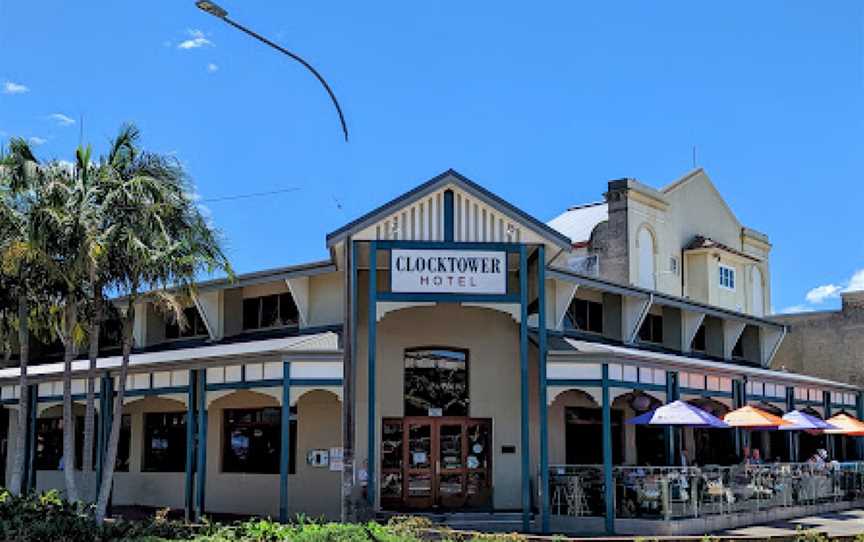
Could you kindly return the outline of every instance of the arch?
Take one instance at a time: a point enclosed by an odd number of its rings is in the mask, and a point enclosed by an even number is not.
[[[641,414],[650,410],[662,406],[663,402],[658,398],[648,393],[638,390],[633,390],[622,394],[616,397],[611,404],[612,408],[624,409],[630,411],[635,415]]]
[[[557,387],[549,386],[548,401],[550,407],[555,405],[556,403],[561,402],[563,406],[583,406],[600,407],[600,388],[574,389],[576,388]]]
[[[754,407],[774,415],[777,416],[782,416],[784,413],[784,411],[776,405],[762,401],[761,401],[753,405]]]
[[[281,398],[282,388],[267,388],[258,390],[234,390],[226,393],[213,391],[207,392],[207,397],[208,409],[215,409],[219,410],[227,408],[252,408],[277,407],[281,406],[281,401],[277,397]]]
[[[290,405],[295,406],[302,400],[303,400],[312,394],[322,393],[332,397],[338,402],[343,401],[342,390],[342,386],[337,387],[312,387],[306,388],[292,387],[290,391]]]
[[[641,287],[653,290],[656,289],[656,236],[652,229],[646,224],[641,224],[638,230],[636,241],[637,255],[637,285]]]
[[[762,317],[764,314],[764,284],[761,269],[757,266],[753,266],[751,274],[751,311],[753,315]]]
[[[689,399],[686,402],[703,410],[717,417],[722,419],[723,416],[732,410],[730,406],[714,398],[702,397]]]

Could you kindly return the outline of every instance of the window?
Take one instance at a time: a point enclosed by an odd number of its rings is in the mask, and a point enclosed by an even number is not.
[[[655,254],[655,247],[654,238],[652,234],[646,227],[642,227],[639,231],[637,239],[638,245],[638,286],[652,290],[656,288],[655,275],[655,264],[654,260]]]
[[[243,299],[243,329],[245,330],[294,325],[298,325],[298,310],[291,293],[286,293]]]
[[[760,317],[764,315],[764,303],[763,288],[762,273],[758,267],[754,266],[752,269],[752,278],[751,309],[752,314]]]
[[[404,363],[404,416],[469,416],[469,399],[467,365],[468,351],[434,348],[406,349]]]
[[[707,351],[706,340],[706,333],[704,324],[698,328],[696,333],[692,342],[692,350],[698,352],[703,352],[703,353]]]
[[[206,327],[196,306],[192,306],[184,309],[184,315],[187,324],[185,328],[181,328],[175,318],[171,317],[171,321],[166,324],[165,333],[166,339],[172,339],[194,337],[203,336],[208,334]]]
[[[43,418],[37,419],[36,455],[35,460],[37,470],[59,470],[61,465],[62,453],[63,425],[62,418]]]
[[[590,301],[582,299],[574,299],[568,308],[566,315],[566,326],[574,329],[596,333],[603,333],[603,304],[598,302]]]
[[[663,342],[663,320],[662,316],[648,313],[639,330],[639,341],[662,344]]]
[[[181,472],[185,470],[186,452],[186,412],[175,412],[173,413],[146,413],[144,420],[144,452],[142,470],[149,472]]]
[[[281,439],[281,408],[274,407],[255,409],[228,409],[224,410],[223,453],[223,472],[274,474],[279,474]],[[289,458],[289,473],[294,474],[296,469],[297,433],[296,407],[292,407],[289,428],[289,437],[292,448]]]
[[[719,265],[719,283],[722,288],[733,290],[735,289],[735,269],[724,265]]]

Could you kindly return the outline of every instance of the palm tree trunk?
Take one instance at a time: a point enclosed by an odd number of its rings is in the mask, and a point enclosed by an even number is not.
[[[22,480],[25,467],[26,435],[29,429],[27,424],[29,403],[28,398],[28,377],[27,372],[29,357],[29,324],[28,320],[29,310],[26,293],[21,292],[18,297],[18,325],[20,366],[19,387],[19,398],[17,427],[13,461],[11,470],[9,490],[14,495],[20,495],[22,491]]]
[[[121,428],[122,412],[129,362],[133,341],[134,304],[135,296],[130,294],[128,308],[123,319],[122,332],[122,358],[116,393],[113,404],[113,415],[107,448],[105,452],[102,478],[100,485],[96,507],[95,518],[98,523],[102,523],[105,519],[108,501],[112,487]]]
[[[89,474],[93,470],[95,413],[94,399],[95,391],[96,371],[98,358],[101,320],[101,286],[94,284],[94,309],[89,332],[89,363],[87,381],[86,409],[84,427],[83,464],[82,471]],[[98,494],[99,480],[95,480],[94,493]]]
[[[63,469],[66,486],[66,494],[67,500],[74,502],[79,500],[75,475],[75,441],[74,420],[72,398],[72,363],[77,354],[73,335],[77,317],[77,307],[74,300],[67,299],[66,314],[64,325],[64,332],[66,336],[64,340],[63,404]]]

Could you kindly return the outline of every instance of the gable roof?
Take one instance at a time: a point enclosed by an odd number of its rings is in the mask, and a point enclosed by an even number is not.
[[[448,169],[444,172],[343,226],[327,235],[326,239],[327,247],[330,248],[347,237],[369,226],[393,213],[397,209],[407,205],[447,185],[454,185],[466,191],[504,214],[518,220],[528,228],[549,241],[565,249],[571,247],[571,242],[568,237],[506,201],[452,169]]]
[[[719,191],[703,168],[699,167],[687,173],[678,179],[667,185],[659,189],[660,193],[668,194],[688,185],[693,181],[700,178],[704,179],[708,187],[715,195],[723,207],[740,228],[742,224]]]

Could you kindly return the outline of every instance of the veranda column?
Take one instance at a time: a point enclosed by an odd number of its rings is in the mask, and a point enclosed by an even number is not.
[[[283,366],[282,399],[281,418],[281,438],[280,461],[280,504],[279,508],[280,522],[285,523],[288,519],[288,502],[289,498],[288,483],[291,447],[290,436],[290,380],[291,366],[290,362],[284,361]]]
[[[864,419],[864,392],[859,391],[856,395],[856,413],[859,420]],[[864,460],[864,437],[856,437],[857,458],[859,461]]]
[[[615,528],[615,510],[614,505],[615,493],[613,471],[612,429],[611,418],[611,406],[609,390],[609,375],[608,364],[603,363],[602,368],[602,434],[603,468],[605,513],[605,527],[607,534],[614,534]]]
[[[207,431],[206,374],[206,370],[202,369],[197,372],[197,461],[195,511],[195,519],[200,521],[205,512],[206,467]]]
[[[527,267],[527,257],[525,245],[521,245],[519,249],[520,315],[519,349],[520,353],[520,396],[521,418],[521,445],[522,493],[521,497],[522,513],[522,525],[523,531],[528,531],[530,527],[531,499],[530,482],[530,434],[529,427],[530,423],[528,389],[528,334],[527,311],[527,290],[528,286]]]
[[[188,371],[187,409],[186,422],[186,445],[185,468],[184,514],[187,521],[193,520],[195,501],[194,494],[195,452],[195,406],[196,396],[195,391],[197,376],[197,370],[193,369]]]
[[[832,416],[831,397],[831,392],[827,391],[823,391],[823,403],[824,419],[828,419]],[[834,455],[835,451],[834,440],[834,435],[825,434],[825,447],[831,460],[836,459]]]
[[[741,380],[733,380],[733,386],[732,390],[733,394],[732,400],[733,404],[733,410],[740,408],[746,404],[746,399],[744,398],[745,386],[744,382]],[[745,445],[743,441],[743,434],[741,428],[734,428],[735,450],[736,456],[743,460],[743,449]]]
[[[369,243],[368,327],[367,347],[368,359],[367,373],[368,393],[368,410],[367,431],[368,435],[367,452],[367,497],[370,507],[374,511],[376,500],[376,479],[377,473],[376,444],[376,391],[377,315],[376,309],[377,303],[377,242],[373,241]]]
[[[672,427],[664,427],[664,435],[666,447],[666,464],[670,466],[678,465],[680,461],[680,453],[681,445],[680,430]],[[679,399],[678,372],[666,371],[666,402],[670,403]]]
[[[547,339],[545,293],[545,247],[541,245],[538,249],[537,263],[538,267],[537,277],[538,283],[538,347],[539,381],[538,400],[539,404],[540,432],[539,440],[540,444],[540,495],[541,521],[540,529],[543,534],[548,533],[550,529],[550,497],[549,492],[548,423],[547,386]]]
[[[798,457],[797,444],[795,440],[794,431],[786,431],[786,441],[788,452],[788,458],[790,462],[798,462]],[[794,388],[790,386],[785,388],[786,410],[788,412],[795,410],[795,405]]]

